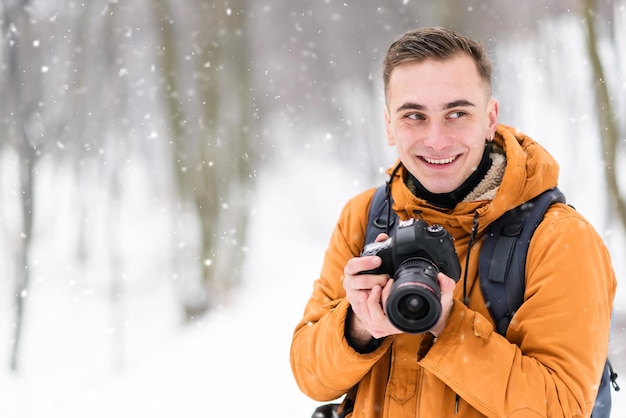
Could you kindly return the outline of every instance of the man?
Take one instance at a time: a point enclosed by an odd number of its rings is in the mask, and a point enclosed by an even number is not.
[[[525,300],[508,327],[506,338],[496,332],[479,286],[478,259],[486,228],[504,213],[558,184],[558,164],[538,143],[516,130],[498,123],[498,101],[491,97],[491,66],[481,44],[446,29],[429,28],[407,33],[391,45],[384,62],[385,116],[388,145],[396,147],[400,159],[390,171],[393,209],[403,221],[412,218],[443,226],[453,238],[462,271],[459,283],[439,272],[442,312],[439,320],[427,333],[403,333],[390,323],[384,308],[394,280],[385,274],[358,274],[381,266],[380,256],[361,256],[373,189],[352,198],[344,207],[326,253],[321,273],[292,339],[291,368],[302,392],[319,401],[334,400],[356,387],[353,417],[525,417],[590,416],[607,353],[611,313],[616,284],[608,252],[593,227],[577,212],[563,203],[552,205],[534,234],[527,254]]]

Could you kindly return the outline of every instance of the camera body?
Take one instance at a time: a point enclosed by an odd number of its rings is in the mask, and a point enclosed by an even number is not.
[[[450,234],[439,224],[428,225],[424,220],[410,219],[399,223],[396,233],[385,241],[367,244],[360,256],[379,256],[383,263],[376,269],[360,272],[360,274],[386,274],[395,279],[385,307],[386,313],[393,325],[402,331],[409,333],[423,333],[435,326],[441,315],[440,289],[436,274],[442,272],[458,283],[461,272],[460,263]]]

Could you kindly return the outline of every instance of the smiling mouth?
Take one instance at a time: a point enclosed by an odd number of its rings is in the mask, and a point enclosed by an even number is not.
[[[455,160],[456,160],[458,156],[454,156],[450,157],[441,159],[434,159],[426,157],[422,157],[423,160],[430,164],[437,165],[443,165],[451,163]]]

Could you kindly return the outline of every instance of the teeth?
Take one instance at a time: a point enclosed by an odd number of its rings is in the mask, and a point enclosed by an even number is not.
[[[443,159],[432,159],[425,157],[424,156],[424,160],[429,163],[432,164],[441,165],[450,163],[456,159],[456,157],[451,157]]]

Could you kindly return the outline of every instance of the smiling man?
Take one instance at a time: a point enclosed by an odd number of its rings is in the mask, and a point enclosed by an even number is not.
[[[414,218],[430,226],[441,225],[451,237],[462,272],[458,283],[441,271],[436,277],[440,290],[441,314],[430,329],[404,333],[390,321],[385,308],[395,279],[380,272],[382,260],[378,255],[361,256],[374,189],[361,193],[345,205],[326,251],[322,270],[292,339],[291,368],[302,391],[316,400],[330,401],[347,393],[344,412],[353,417],[523,417],[590,416],[607,352],[611,313],[616,284],[609,254],[594,228],[577,212],[561,202],[551,206],[533,235],[527,256],[524,300],[504,336],[494,332],[494,323],[479,285],[478,258],[487,227],[508,211],[558,185],[558,164],[538,143],[515,129],[498,124],[498,104],[491,91],[491,65],[480,43],[443,28],[426,28],[407,33],[391,45],[384,62],[383,75],[386,102],[384,112],[388,145],[395,147],[399,158],[389,170],[388,190],[395,212],[403,222]],[[385,241],[388,237],[383,234],[376,241]]]
[[[496,100],[490,97],[490,85],[481,78],[473,59],[466,55],[458,55],[444,61],[432,59],[421,62],[407,62],[399,64],[390,75],[387,86],[385,115],[389,145],[396,146],[400,158],[407,170],[420,180],[423,186],[432,193],[449,193],[461,186],[477,169],[485,150],[485,138],[493,138],[496,128],[498,108]]]

